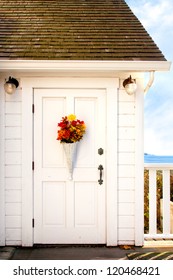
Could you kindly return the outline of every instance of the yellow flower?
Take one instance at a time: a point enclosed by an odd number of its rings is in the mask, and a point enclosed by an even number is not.
[[[71,114],[67,116],[67,119],[70,121],[72,121],[76,119],[76,116],[73,114]]]

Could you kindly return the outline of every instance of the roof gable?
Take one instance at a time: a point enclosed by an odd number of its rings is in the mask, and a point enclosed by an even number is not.
[[[152,39],[132,12],[123,0],[43,0],[18,0],[14,1],[8,0],[1,0],[0,7],[0,59],[35,59],[40,60],[44,59],[57,60],[95,60],[146,61],[165,61],[165,58]]]

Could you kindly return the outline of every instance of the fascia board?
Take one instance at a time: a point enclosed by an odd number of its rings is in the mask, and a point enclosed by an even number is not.
[[[120,72],[120,71],[124,72],[129,71],[145,72],[152,71],[169,71],[171,66],[171,62],[165,61],[69,61],[41,60],[0,60],[0,72],[11,70],[39,71],[53,70],[60,71],[88,71],[116,71]]]

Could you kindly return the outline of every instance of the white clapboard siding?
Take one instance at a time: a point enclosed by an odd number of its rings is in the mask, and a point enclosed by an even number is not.
[[[132,140],[130,139],[135,139],[135,128],[133,127],[120,127],[119,130],[119,139],[127,139]]]
[[[21,189],[21,178],[5,178],[5,182],[6,190],[14,190]]]
[[[18,178],[22,176],[22,174],[21,165],[9,165],[5,166],[5,174],[6,178]]]
[[[8,165],[20,165],[22,162],[22,156],[21,152],[6,152],[5,155],[5,164]]]
[[[134,191],[130,190],[119,190],[118,193],[118,202],[121,203],[125,203],[127,202],[134,203],[135,201]]]
[[[9,241],[20,241],[21,239],[21,228],[6,228],[6,240]]]
[[[132,178],[130,177],[134,178],[135,172],[135,166],[133,165],[119,165],[118,170],[119,177]]]
[[[4,168],[5,172],[5,213],[6,241],[6,245],[21,245],[21,232],[22,202],[22,189],[21,184],[22,170],[21,166],[22,162],[22,153],[21,149],[22,137],[21,135],[22,131],[21,125],[22,121],[21,109],[22,105],[22,92],[20,88],[12,95],[5,94],[5,99],[5,156],[5,164]]]
[[[10,152],[14,152],[12,151],[17,152],[21,152],[21,140],[16,140],[18,139],[12,140],[14,139],[10,140],[12,139],[7,139],[5,142],[5,151]]]
[[[128,140],[122,139],[124,140],[120,139],[118,141],[118,151],[121,152],[135,152],[135,140],[130,140],[126,139]]]
[[[135,238],[134,233],[134,229],[132,228],[122,228],[118,229],[119,240],[119,244],[122,244],[121,240],[122,241],[126,241],[126,244],[129,244],[128,240],[129,241],[135,242],[134,241]]]
[[[119,203],[118,205],[119,209],[119,213],[120,217],[121,215],[123,216],[128,215],[128,216],[132,215],[133,217],[134,213],[134,203],[128,203],[124,202],[126,203]]]
[[[135,179],[133,178],[126,178],[122,177],[124,178],[118,178],[118,182],[119,190],[134,190],[135,188]]]
[[[118,116],[119,122],[119,127],[135,127],[135,116],[133,115],[127,114],[129,115],[125,114],[127,115],[120,115]]]
[[[6,190],[5,194],[6,196],[6,202],[10,203],[17,202],[21,203],[21,190]]]
[[[134,216],[129,216],[125,215],[127,216],[119,216],[118,221],[118,227],[121,228],[134,228],[135,224],[135,220]]]
[[[21,228],[22,224],[21,223],[21,216],[6,216],[6,228]]]
[[[5,208],[6,216],[13,216],[11,215],[16,216],[21,216],[22,213],[21,202],[14,202],[16,203],[7,202],[5,206],[6,210]]]
[[[6,245],[9,246],[21,246],[21,240],[18,241],[14,240],[6,240]]]
[[[6,114],[20,114],[21,112],[21,102],[6,102],[5,111]]]
[[[123,152],[125,153],[119,153],[118,156],[118,164],[120,165],[124,165],[124,164],[126,165],[135,164],[135,154],[131,152],[132,153],[126,152],[128,153]]]
[[[119,215],[118,220],[118,244],[134,244],[135,234],[135,217],[134,219],[135,211],[135,196],[134,192],[135,186],[135,135],[135,97],[127,95],[124,90],[119,90],[118,119],[118,211]]]
[[[6,127],[21,127],[21,114],[6,114],[5,117],[5,121]]]
[[[135,114],[135,104],[132,102],[120,102],[119,105],[119,109],[118,111],[119,115],[124,114],[124,115],[128,115],[133,114],[131,115]]]
[[[21,139],[21,127],[6,127],[5,132],[5,138],[8,139]]]
[[[9,246],[21,246],[21,242],[19,239],[18,241],[14,240],[6,240],[6,245]]]

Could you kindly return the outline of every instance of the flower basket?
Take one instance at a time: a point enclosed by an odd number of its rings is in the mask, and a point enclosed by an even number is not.
[[[80,121],[78,118],[77,120],[75,115],[71,114],[71,115],[63,117],[60,123],[58,123],[58,127],[59,127],[58,133],[57,140],[59,140],[63,147],[66,158],[67,166],[69,173],[69,179],[72,180],[73,166],[76,152],[76,148],[77,142],[78,142],[82,139],[85,132],[86,128],[84,121]]]
[[[69,178],[67,179],[71,180],[74,178],[72,177],[73,171],[73,165],[75,157],[76,149],[77,142],[76,144],[76,142],[74,143],[62,143],[63,149],[66,157],[66,161],[69,174]]]

